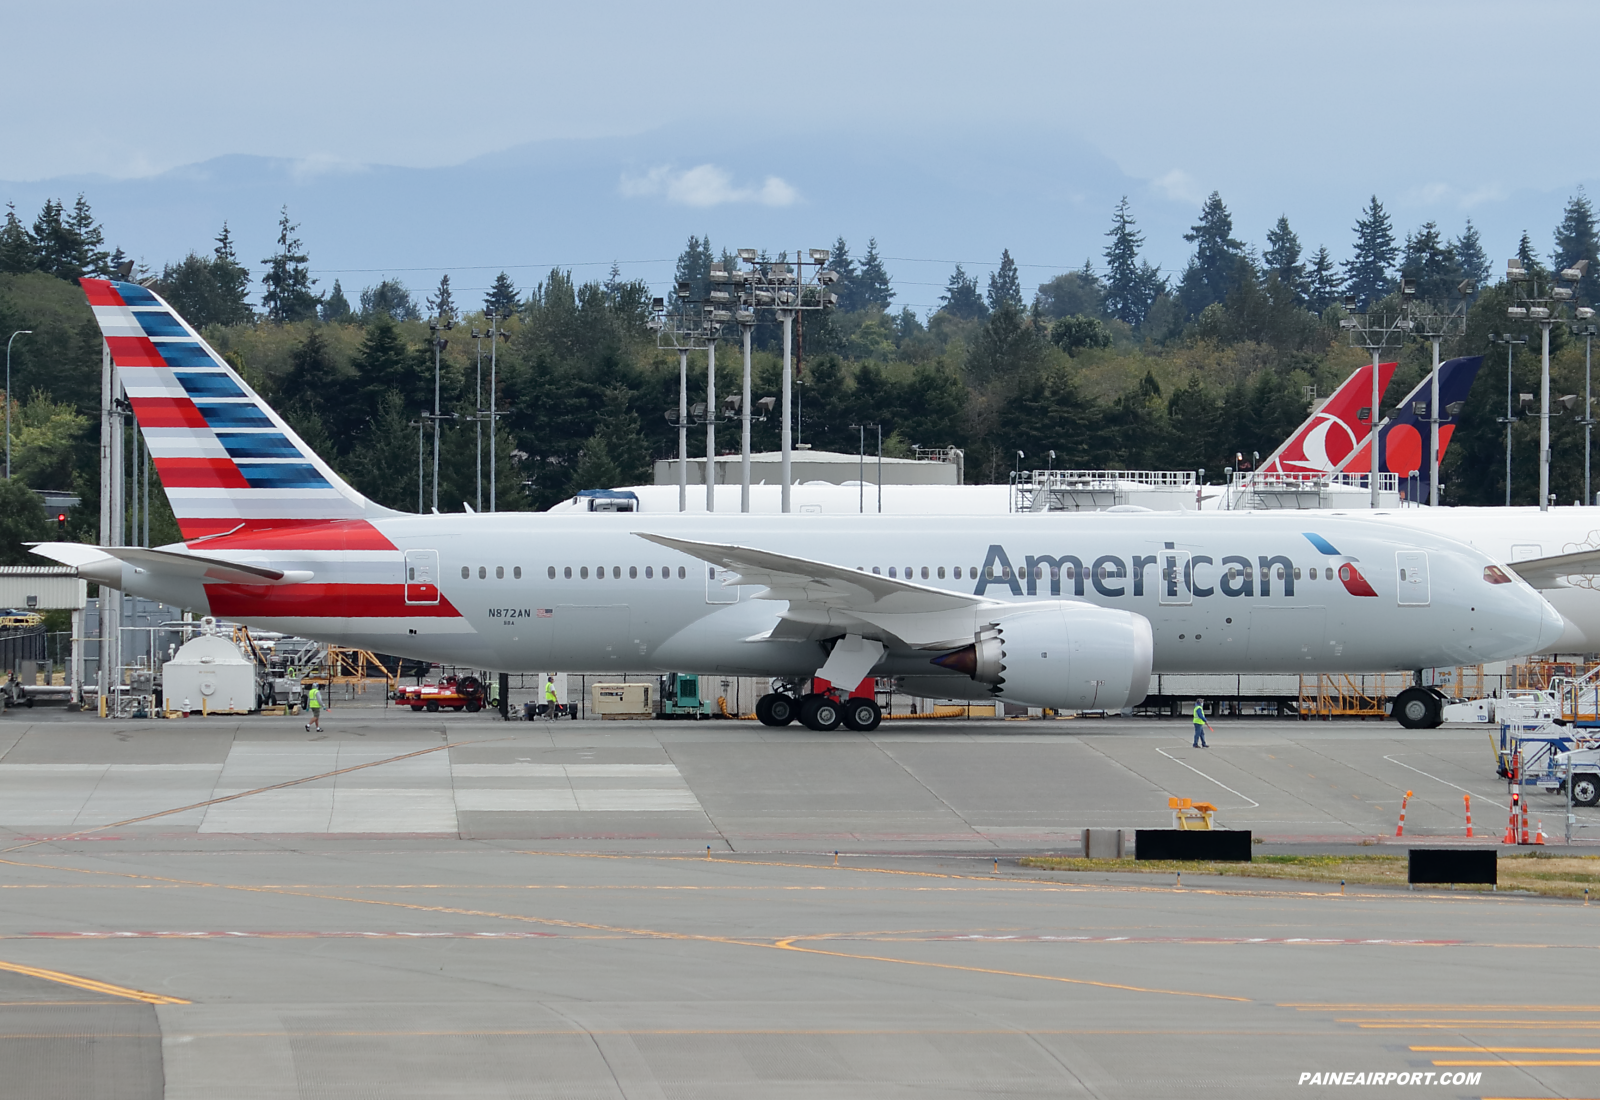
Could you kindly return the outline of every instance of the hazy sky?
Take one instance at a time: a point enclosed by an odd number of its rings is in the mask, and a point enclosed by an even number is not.
[[[127,180],[234,153],[290,158],[308,176],[372,164],[438,168],[541,139],[653,135],[653,148],[681,148],[684,154],[617,173],[617,201],[645,198],[712,216],[717,210],[822,201],[785,166],[804,159],[812,177],[826,168],[829,143],[923,145],[959,162],[972,138],[1004,131],[1037,148],[1064,141],[1095,150],[1124,173],[1152,224],[1190,220],[1204,194],[1219,189],[1245,237],[1258,245],[1278,212],[1287,212],[1306,240],[1348,253],[1349,227],[1367,194],[1380,194],[1403,232],[1431,216],[1453,234],[1467,216],[1487,227],[1491,256],[1507,251],[1525,226],[1543,251],[1562,202],[1580,182],[1600,178],[1600,143],[1583,141],[1585,6],[1532,3],[940,3],[809,2],[789,5],[320,3],[242,4],[84,1],[71,6],[7,0],[0,8],[9,44],[0,73],[0,180],[18,182],[101,175]],[[1170,271],[1187,247],[1170,232],[1151,246]],[[1006,155],[986,154],[971,172],[1012,172]],[[1094,208],[1096,236],[1110,212]]]

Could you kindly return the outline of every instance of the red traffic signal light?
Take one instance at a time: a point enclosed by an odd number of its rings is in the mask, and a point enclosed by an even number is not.
[[[59,534],[65,534],[66,521],[67,517],[65,512],[61,512],[56,516]]]

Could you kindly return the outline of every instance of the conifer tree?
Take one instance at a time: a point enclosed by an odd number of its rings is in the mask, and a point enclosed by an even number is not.
[[[1195,245],[1195,253],[1184,273],[1178,291],[1179,300],[1190,316],[1198,315],[1206,306],[1222,302],[1240,281],[1241,261],[1245,259],[1244,244],[1232,237],[1232,218],[1217,192],[1213,191],[1203,204],[1199,221],[1184,236],[1184,240]]]
[[[214,257],[211,266],[217,289],[218,323],[231,325],[247,322],[254,316],[248,301],[249,271],[238,259],[226,220],[215,240]]]
[[[856,280],[863,306],[874,306],[887,311],[895,297],[890,278],[877,251],[875,238],[869,238],[869,247],[862,261]]]
[[[445,272],[442,276],[437,292],[427,298],[427,307],[430,318],[438,318],[441,323],[454,323],[458,317],[451,292],[449,275]]]
[[[1135,221],[1130,212],[1127,196],[1123,196],[1114,212],[1112,228],[1106,234],[1111,240],[1104,252],[1108,267],[1105,280],[1104,307],[1108,316],[1121,320],[1133,327],[1138,327],[1159,290],[1153,288],[1164,285],[1159,278],[1159,268],[1151,268],[1147,261],[1142,264],[1138,255],[1144,239],[1135,229]]]
[[[1482,288],[1489,282],[1492,270],[1487,254],[1482,245],[1480,234],[1469,218],[1462,233],[1453,244],[1456,263],[1465,278],[1470,279],[1478,288]]]
[[[1306,295],[1306,266],[1301,261],[1302,248],[1298,238],[1289,225],[1286,215],[1281,215],[1276,224],[1267,234],[1268,248],[1261,256],[1266,274],[1276,274],[1281,284],[1292,293],[1297,302],[1304,302]]]
[[[1457,265],[1453,248],[1446,243],[1434,222],[1429,220],[1415,234],[1408,234],[1400,269],[1405,278],[1417,281],[1417,297],[1432,301],[1442,301],[1454,294],[1462,279],[1462,273]]]
[[[75,278],[76,274],[63,274],[69,270],[75,249],[63,220],[63,206],[58,200],[46,200],[33,225],[31,233],[36,252],[38,270],[62,278]]]
[[[0,228],[0,272],[18,274],[36,270],[38,266],[37,246],[35,240],[17,217],[13,203],[8,202],[4,226]]]
[[[1336,263],[1332,259],[1326,246],[1321,246],[1310,262],[1307,269],[1306,292],[1307,305],[1312,311],[1320,313],[1325,310],[1339,297],[1343,282]]]
[[[830,250],[827,267],[839,277],[831,286],[831,291],[838,296],[838,309],[842,312],[853,312],[863,307],[865,303],[862,297],[858,271],[850,255],[847,242],[841,235],[836,240]]]
[[[706,297],[713,254],[708,235],[704,240],[692,234],[678,259],[675,274],[676,283],[689,283],[689,300],[694,301],[704,301]]]
[[[985,317],[989,311],[979,291],[976,279],[967,275],[961,265],[957,264],[949,280],[945,291],[941,298],[942,305],[939,311],[963,320],[969,320]]]
[[[285,205],[281,210],[276,252],[262,261],[268,268],[263,277],[262,305],[268,320],[279,324],[315,318],[320,298],[309,289],[317,281],[310,278],[303,243],[294,235],[299,226],[291,222]]]
[[[1392,290],[1392,275],[1399,252],[1394,237],[1391,220],[1374,194],[1355,226],[1356,242],[1354,256],[1345,263],[1347,291],[1357,298],[1358,308],[1365,309]]]
[[[1531,237],[1527,230],[1524,230],[1519,241],[1517,256],[1525,269],[1531,273],[1543,273],[1545,269],[1539,261],[1531,241]]]
[[[343,293],[339,280],[336,279],[332,289],[326,297],[319,310],[321,320],[326,323],[342,322],[349,320],[352,311],[349,301]]]
[[[108,267],[109,253],[103,248],[104,240],[103,228],[95,221],[84,194],[77,195],[72,213],[63,219],[70,246],[70,274],[63,273],[61,277],[73,279],[86,275],[105,276],[112,274]]]
[[[1595,213],[1581,184],[1566,206],[1561,223],[1555,227],[1552,260],[1555,270],[1560,271],[1574,266],[1581,260],[1587,260],[1588,264],[1578,289],[1580,299],[1591,304],[1597,300],[1596,292],[1600,289],[1600,241],[1597,237]]]
[[[990,311],[996,311],[1007,305],[1021,310],[1023,304],[1018,269],[1008,250],[1004,248],[998,269],[989,278],[986,300]]]
[[[503,271],[498,274],[485,298],[484,307],[486,313],[500,313],[508,316],[517,312],[520,305],[520,298],[518,292],[506,273]]]

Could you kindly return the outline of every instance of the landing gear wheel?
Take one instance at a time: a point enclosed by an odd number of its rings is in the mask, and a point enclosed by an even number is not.
[[[1575,805],[1588,807],[1596,805],[1600,800],[1600,778],[1591,773],[1583,773],[1574,776],[1572,783],[1572,800]]]
[[[850,698],[844,703],[842,719],[845,726],[853,731],[869,732],[877,728],[881,721],[881,710],[874,700],[865,698]]]
[[[821,732],[830,731],[837,728],[843,720],[843,709],[832,697],[821,694],[810,694],[800,699],[799,714],[801,722],[809,728]]]
[[[785,726],[793,722],[798,715],[798,705],[792,696],[781,693],[769,693],[758,700],[755,707],[755,712],[759,720],[765,725],[775,727]]]
[[[1394,701],[1393,714],[1403,727],[1410,729],[1434,728],[1442,724],[1442,706],[1438,696],[1423,688],[1413,687],[1401,692]]]

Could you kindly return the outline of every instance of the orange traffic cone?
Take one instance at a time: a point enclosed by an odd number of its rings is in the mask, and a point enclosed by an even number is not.
[[[1538,829],[1533,841],[1534,845],[1545,845],[1547,840],[1542,828],[1542,820],[1538,822]]]

